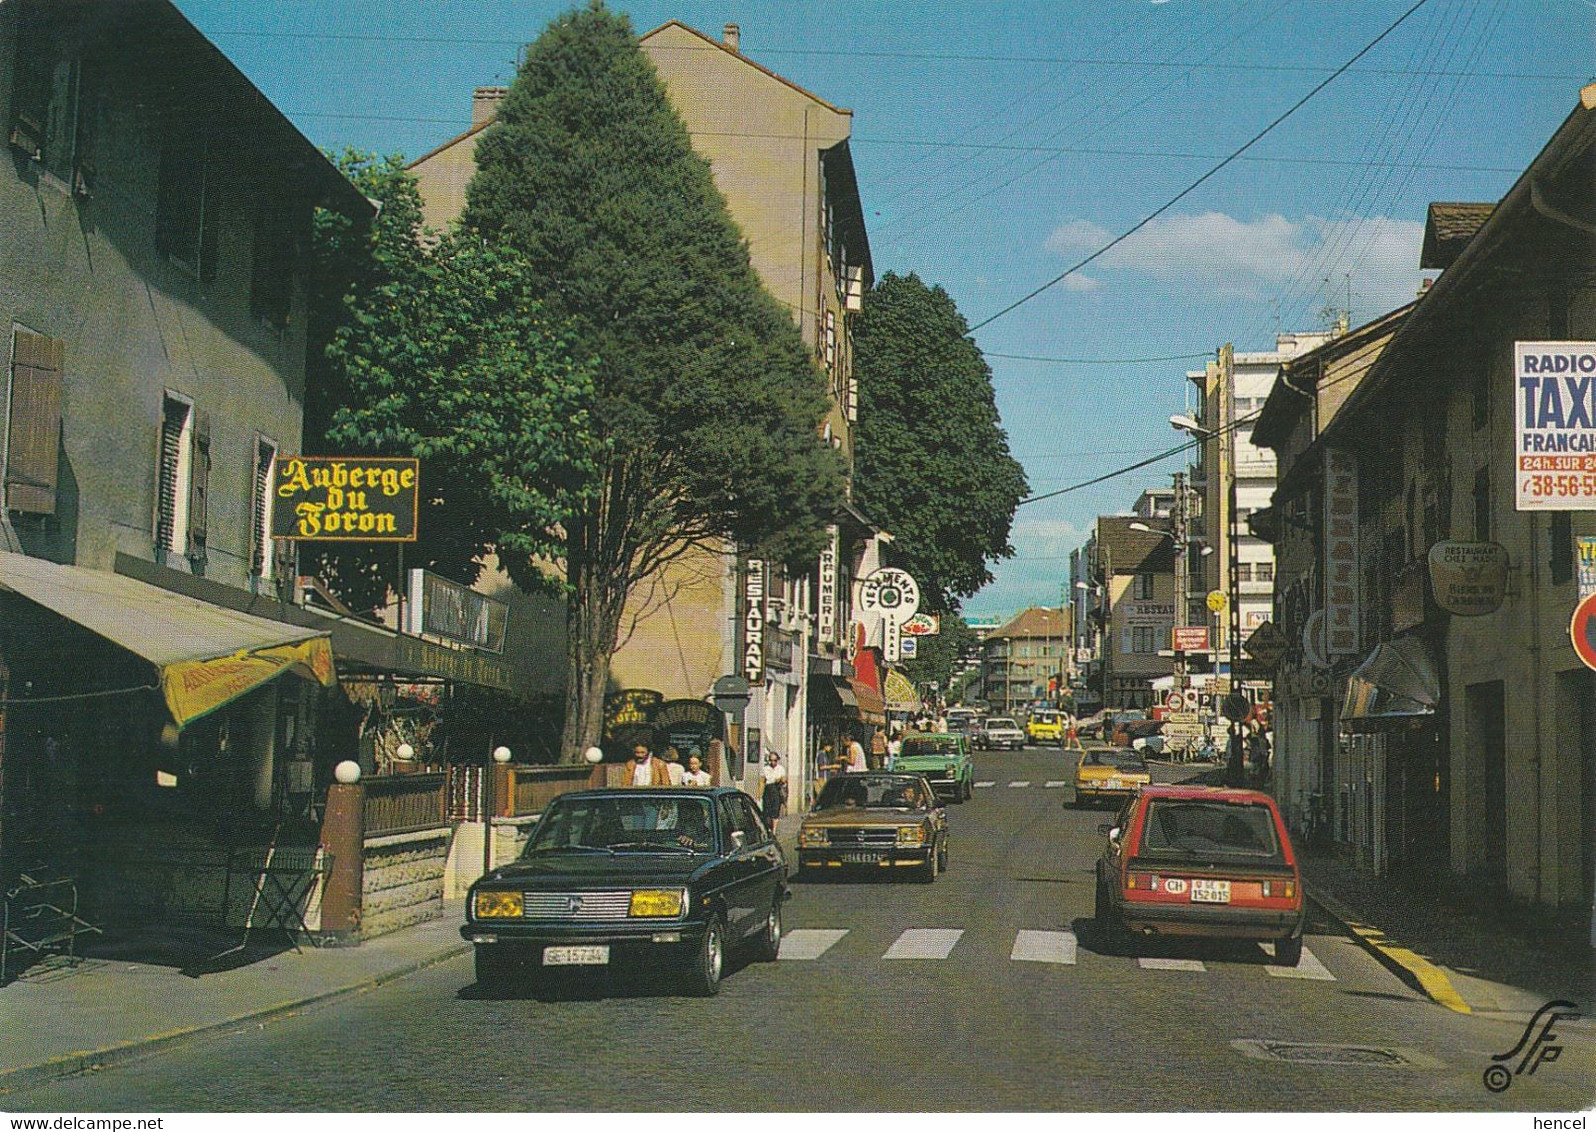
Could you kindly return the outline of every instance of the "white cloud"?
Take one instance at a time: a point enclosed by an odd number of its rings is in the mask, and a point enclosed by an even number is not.
[[[1419,274],[1417,266],[1424,225],[1385,217],[1331,220],[1313,215],[1294,220],[1277,213],[1246,221],[1214,210],[1199,214],[1176,214],[1156,219],[1094,262],[1095,269],[1126,272],[1244,299],[1297,298],[1318,293],[1330,278],[1333,289],[1327,299],[1340,295],[1346,273],[1351,272],[1355,307],[1362,311],[1385,310],[1413,299]],[[1063,257],[1077,257],[1100,249],[1114,237],[1108,229],[1087,219],[1074,219],[1059,226],[1046,240],[1047,249]]]
[[[1099,279],[1080,273],[1075,273],[1066,277],[1063,284],[1066,290],[1081,292],[1097,290],[1102,287],[1102,283]]]

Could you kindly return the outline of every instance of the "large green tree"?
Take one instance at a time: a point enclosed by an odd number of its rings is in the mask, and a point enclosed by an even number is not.
[[[1014,510],[1028,490],[1023,468],[1012,458],[995,404],[991,373],[951,297],[939,286],[929,288],[915,275],[885,274],[867,295],[855,332],[854,372],[859,391],[859,426],[856,434],[855,497],[865,512],[895,536],[886,551],[889,562],[916,577],[929,611],[949,611],[993,579],[987,564],[1013,554],[1009,539]]]
[[[562,752],[572,760],[601,737],[603,697],[625,603],[634,586],[696,548],[755,547],[772,558],[796,561],[815,552],[843,497],[843,464],[817,432],[826,404],[824,383],[789,314],[759,285],[741,235],[627,19],[596,3],[557,18],[532,45],[477,152],[478,170],[468,189],[462,230],[518,250],[548,311],[573,326],[573,348],[597,380],[594,424],[601,438],[592,504],[566,523],[563,562],[568,593],[568,687]]]
[[[918,637],[916,643],[916,656],[902,663],[905,673],[917,688],[926,683],[935,683],[944,695],[951,689],[954,675],[964,653],[977,643],[975,634],[958,613],[948,612],[940,616],[940,632],[935,635]]]
[[[511,248],[478,238],[432,237],[423,232],[419,191],[400,160],[349,152],[339,166],[382,207],[368,226],[328,212],[317,216],[307,443],[322,450],[415,456],[421,458],[423,498],[417,544],[407,552],[407,566],[424,566],[465,584],[477,579],[487,553],[495,551],[517,585],[529,592],[553,588],[533,560],[557,553],[564,522],[587,505],[598,441],[591,426],[594,386],[587,368],[573,361],[566,328],[536,298],[527,262]],[[393,549],[340,546],[318,550],[320,571],[341,598],[357,609],[377,604],[399,580]]]

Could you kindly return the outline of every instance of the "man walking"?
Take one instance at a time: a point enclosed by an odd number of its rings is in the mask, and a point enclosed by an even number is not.
[[[639,742],[634,745],[633,753],[634,759],[630,769],[628,785],[638,787],[669,786],[673,783],[665,761],[654,757],[650,747],[645,743]]]

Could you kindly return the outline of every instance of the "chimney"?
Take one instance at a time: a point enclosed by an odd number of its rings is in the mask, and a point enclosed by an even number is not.
[[[1430,277],[1423,277],[1416,296],[1422,298],[1433,285],[1434,279]]]
[[[508,87],[479,87],[474,90],[472,109],[472,126],[475,127],[493,119],[496,115],[498,105],[507,93]]]
[[[732,51],[740,53],[740,29],[737,23],[726,23],[723,29],[723,41],[725,46]]]

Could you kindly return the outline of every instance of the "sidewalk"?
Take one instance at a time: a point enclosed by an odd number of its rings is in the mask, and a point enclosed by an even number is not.
[[[95,957],[69,967],[63,958],[38,964],[0,992],[0,1096],[15,1088],[94,1067],[130,1060],[195,1036],[255,1024],[311,1004],[380,985],[469,950],[458,931],[464,920],[463,900],[446,901],[442,917],[387,934],[356,947],[275,951],[235,968],[192,976],[177,966]],[[776,834],[791,866],[796,860],[796,841],[801,818],[791,814],[776,821]]]
[[[1301,864],[1307,896],[1343,924],[1367,950],[1404,980],[1443,1005],[1460,1012],[1527,1020],[1540,1006],[1556,998],[1575,1002],[1588,1017],[1596,1010],[1596,963],[1582,933],[1565,927],[1558,929],[1535,923],[1527,912],[1514,917],[1501,917],[1465,907],[1441,892],[1423,892],[1393,880],[1358,875],[1347,863],[1328,853],[1303,854]]]
[[[129,1060],[197,1035],[258,1023],[296,1008],[386,983],[470,949],[458,934],[463,918],[463,900],[445,902],[442,917],[390,933],[355,947],[279,951],[233,969],[191,976],[176,967],[92,957],[72,966],[57,958],[38,965],[0,991],[0,1095],[15,1088],[93,1067]]]

